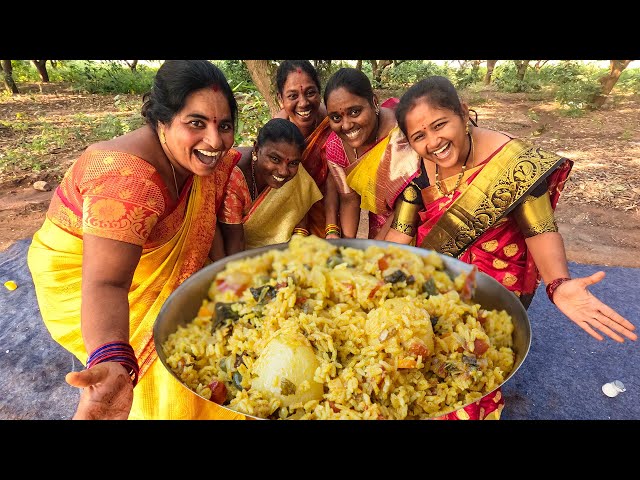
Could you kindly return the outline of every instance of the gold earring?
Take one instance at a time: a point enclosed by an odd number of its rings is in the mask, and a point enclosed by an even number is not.
[[[469,134],[469,126],[467,123],[466,128],[466,134]]]
[[[375,104],[375,114],[378,115],[380,111],[380,108],[378,104]]]
[[[159,135],[161,143],[166,145],[166,139],[164,131],[164,129],[161,129],[159,133]]]
[[[252,151],[252,160],[253,162],[257,162],[257,156],[255,152],[256,151]]]

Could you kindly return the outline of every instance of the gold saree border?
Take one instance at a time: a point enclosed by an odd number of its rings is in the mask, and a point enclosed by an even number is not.
[[[508,142],[483,169],[453,203],[436,223],[422,241],[421,247],[435,250],[453,257],[459,257],[469,245],[515,208],[522,199],[553,172],[566,159],[554,153],[547,152],[520,140],[515,139]]]

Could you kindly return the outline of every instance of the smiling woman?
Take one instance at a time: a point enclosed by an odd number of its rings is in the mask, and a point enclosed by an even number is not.
[[[52,198],[44,223],[34,236],[27,256],[43,320],[53,338],[86,365],[86,371],[68,373],[66,380],[70,385],[82,388],[75,419],[121,419],[208,418],[207,408],[184,394],[158,365],[151,332],[158,311],[171,292],[190,275],[204,266],[216,240],[216,214],[222,203],[225,186],[241,154],[232,149],[237,111],[237,105],[229,84],[221,71],[209,61],[167,61],[159,68],[151,91],[143,97],[142,114],[147,124],[122,136],[90,146],[70,167]]]
[[[314,180],[321,193],[325,195],[327,187],[328,169],[324,146],[331,131],[326,116],[326,108],[321,102],[321,86],[318,73],[311,63],[307,60],[285,60],[277,67],[276,80],[279,101],[282,109],[275,117],[290,120],[301,130],[306,142],[306,147],[302,156],[302,165]],[[313,234],[320,237],[326,236],[327,224],[325,210],[330,207],[326,206],[324,198],[312,206],[307,216],[308,230]]]
[[[238,148],[243,155],[234,170],[228,185],[223,208],[220,213],[219,224],[224,236],[225,254],[232,254],[245,249],[285,242],[289,240],[294,232],[308,234],[307,221],[307,214],[310,208],[323,197],[313,179],[301,164],[306,142],[297,126],[288,120],[275,118],[270,120],[260,129],[253,148]]]
[[[392,216],[394,202],[402,190],[418,172],[418,157],[409,146],[403,133],[398,129],[394,114],[397,99],[391,98],[380,104],[367,75],[354,68],[341,68],[328,80],[324,95],[330,127],[332,131],[325,144],[328,166],[331,174],[327,183],[327,204],[339,204],[339,213],[327,211],[327,222],[341,225],[344,237],[354,238],[357,233],[361,210],[368,211],[369,229],[367,238],[382,238],[388,229],[387,221]]]

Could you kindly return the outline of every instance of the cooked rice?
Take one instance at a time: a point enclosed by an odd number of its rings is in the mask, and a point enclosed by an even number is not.
[[[371,246],[364,250],[334,245],[315,236],[294,236],[285,250],[270,250],[256,256],[229,262],[213,281],[196,318],[170,335],[163,346],[167,363],[184,384],[204,398],[210,398],[212,381],[224,382],[226,389],[225,407],[256,417],[276,419],[421,419],[436,417],[480,399],[501,384],[515,366],[512,345],[513,322],[507,311],[485,310],[479,305],[463,301],[466,272],[450,278],[439,255],[420,256],[404,248]],[[228,319],[214,329],[216,302],[232,303],[239,319]],[[259,290],[249,290],[267,285],[274,288]]]

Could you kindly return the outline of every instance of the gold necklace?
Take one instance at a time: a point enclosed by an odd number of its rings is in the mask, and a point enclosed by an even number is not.
[[[470,147],[462,167],[461,171],[458,175],[458,177],[454,188],[446,194],[441,185],[441,181],[439,179],[439,174],[438,165],[436,164],[435,174],[436,182],[436,186],[441,195],[447,197],[451,199],[454,193],[460,185],[463,177],[466,170],[466,166],[473,148],[473,140],[472,136],[470,132],[467,132],[470,143]]]
[[[175,186],[177,199],[179,199],[179,193],[178,186],[176,178],[175,170],[173,165],[170,160],[169,163],[171,167],[173,175],[174,183]]]
[[[179,192],[175,171],[175,169],[172,163],[168,157],[165,152],[165,156],[172,170],[173,177],[176,194],[177,199],[179,199]],[[159,134],[159,139],[161,143],[161,147],[163,144],[167,149],[170,153],[171,152],[167,144],[166,137],[164,131],[164,129],[160,129]]]

